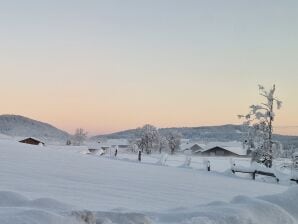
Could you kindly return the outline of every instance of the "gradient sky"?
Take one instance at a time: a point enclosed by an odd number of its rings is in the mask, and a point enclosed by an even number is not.
[[[257,103],[263,99],[258,96],[257,84],[262,84],[269,88],[274,82],[277,86],[277,96],[284,102],[284,106],[277,114],[275,124],[279,133],[298,134],[298,1],[276,0],[232,0],[207,0],[203,1],[197,0],[93,0],[36,0],[0,1],[0,70],[1,78],[0,99],[0,114],[18,114],[53,124],[59,128],[72,132],[78,127],[86,129],[90,134],[105,133],[136,127],[149,123],[160,127],[214,125],[227,123],[240,124],[236,114],[246,113],[250,104]]]

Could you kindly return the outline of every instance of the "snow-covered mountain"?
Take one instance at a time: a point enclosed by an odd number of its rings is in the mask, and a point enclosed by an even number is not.
[[[49,124],[38,121],[31,119],[18,115],[0,115],[0,134],[5,136],[18,137],[35,137],[40,139],[48,143],[65,143],[70,136],[67,132],[61,130]]]

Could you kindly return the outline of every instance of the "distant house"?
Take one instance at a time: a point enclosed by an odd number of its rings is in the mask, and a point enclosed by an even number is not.
[[[214,147],[210,149],[205,150],[200,153],[203,156],[241,156],[237,153],[233,152],[226,148],[218,146],[217,146],[215,147]]]
[[[88,144],[88,148],[89,154],[97,154],[101,155],[105,154],[110,147],[106,145],[104,145],[99,142],[98,143]]]
[[[247,156],[247,150],[243,148],[243,146],[241,142],[210,142],[206,144],[196,143],[186,142],[188,143],[181,144],[180,149],[185,153],[189,153],[194,155],[205,156],[233,156],[237,157],[241,156]]]
[[[106,139],[104,140],[100,140],[99,139],[98,144],[103,145],[107,149],[111,148],[128,149],[130,145],[129,141],[126,139]]]
[[[126,139],[109,139],[106,141],[106,145],[107,145],[113,148],[126,149],[128,149],[130,144],[129,145],[129,141]]]
[[[38,139],[33,137],[30,137],[23,139],[18,142],[28,144],[35,145],[43,145],[44,147],[45,143]]]
[[[204,156],[237,156],[235,157],[243,156],[247,156],[247,151],[242,145],[240,142],[220,142],[216,143],[211,143],[208,145],[207,145],[205,149],[198,153],[201,155]]]
[[[181,151],[185,152],[189,152],[193,154],[195,154],[204,150],[205,149],[205,145],[198,143],[192,143],[189,142],[181,144],[180,148],[181,150]]]

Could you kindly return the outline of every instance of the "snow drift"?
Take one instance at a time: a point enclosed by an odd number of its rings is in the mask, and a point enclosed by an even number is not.
[[[256,198],[252,198],[245,196],[236,196],[230,203],[220,202],[214,202],[207,205],[199,206],[196,207],[184,212],[179,212],[179,210],[173,211],[166,214],[155,214],[158,219],[158,223],[169,224],[169,223],[200,224],[298,224],[298,206],[297,202],[298,198],[298,187],[293,187],[284,193]]]
[[[165,213],[145,213],[143,214],[137,213],[105,212],[97,211],[83,211],[75,210],[75,207],[57,201],[52,199],[42,198],[34,200],[30,200],[19,194],[12,192],[4,191],[0,192],[0,224],[59,224],[148,224],[154,223],[163,224],[176,224],[180,223],[189,224],[279,224],[297,224],[298,218],[298,187],[293,187],[284,193],[256,198],[252,198],[245,196],[236,196],[230,203],[222,202],[215,202],[205,205],[201,205],[193,208],[185,209],[181,213],[181,209],[172,210]]]

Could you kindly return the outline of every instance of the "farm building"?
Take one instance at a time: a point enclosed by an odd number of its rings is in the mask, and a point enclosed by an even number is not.
[[[182,150],[180,151],[187,152],[193,154],[195,154],[204,150],[206,146],[206,145],[198,143],[194,143],[193,141],[193,143],[187,142],[188,143],[181,144],[180,149]]]
[[[247,156],[247,150],[243,148],[243,146],[241,142],[211,142],[206,144],[196,143],[186,142],[188,143],[181,144],[180,148],[182,152],[189,154],[203,156]]]
[[[219,142],[215,143],[209,143],[204,150],[200,151],[199,154],[203,156],[238,156],[236,157],[243,156],[247,156],[247,150],[244,148],[243,147],[241,142]]]
[[[234,152],[227,147],[223,147],[218,146],[211,148],[200,152],[200,155],[205,156],[244,156],[244,155]]]
[[[30,137],[23,139],[18,142],[28,144],[35,145],[40,145],[44,146],[45,144],[45,143],[38,139],[33,137]]]

